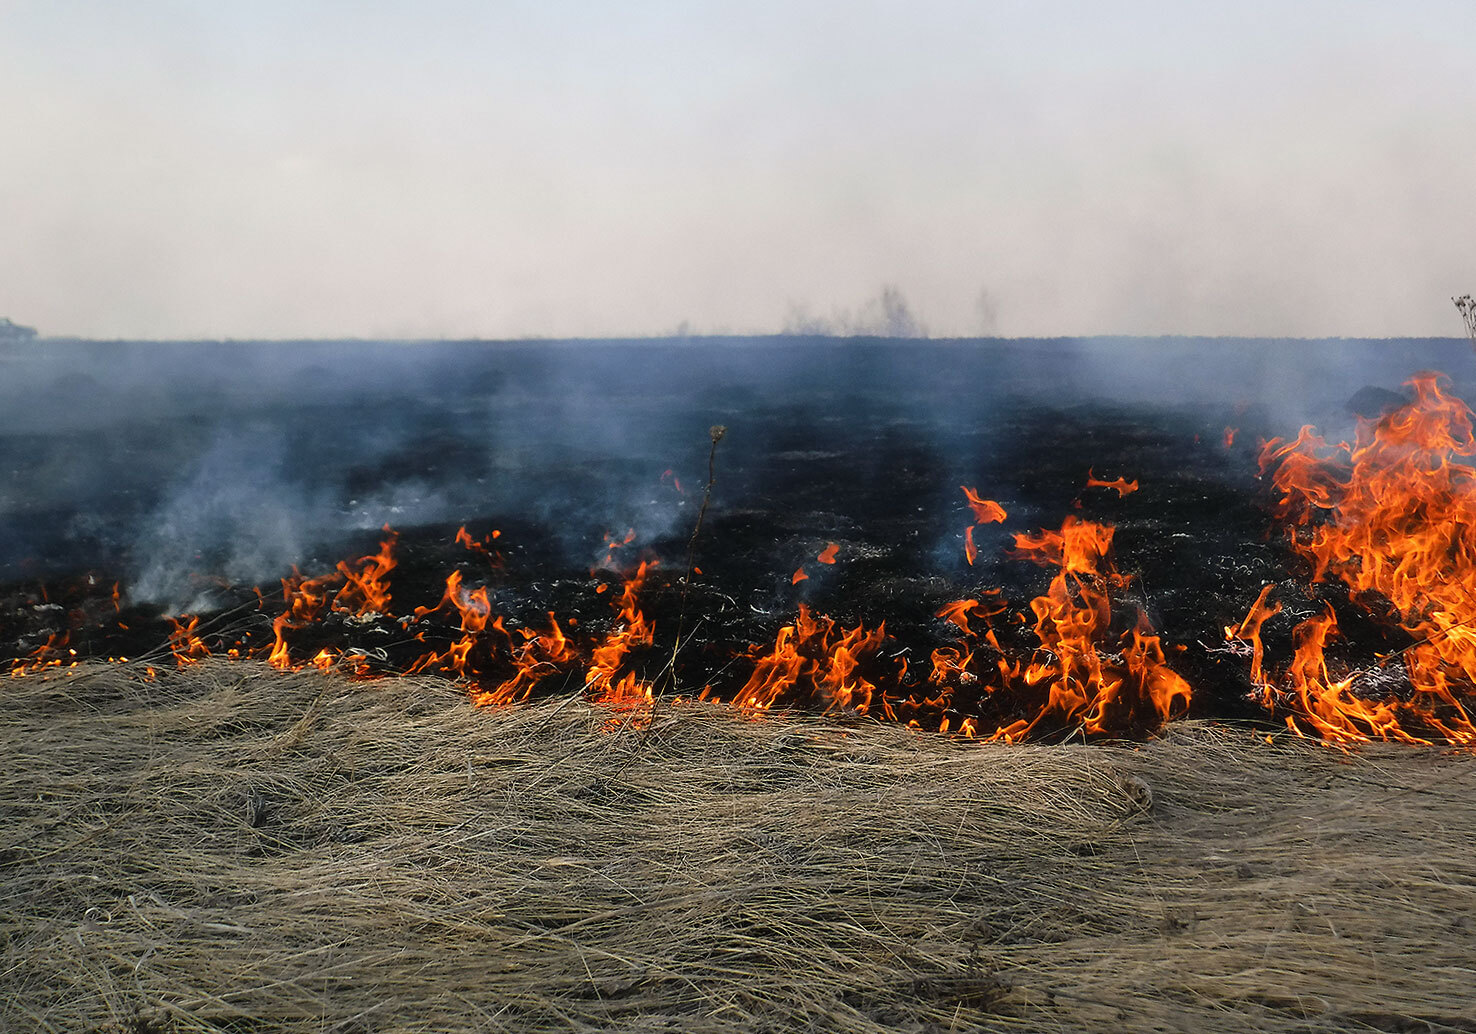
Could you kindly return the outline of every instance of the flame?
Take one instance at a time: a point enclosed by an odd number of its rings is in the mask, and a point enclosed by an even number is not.
[[[1253,684],[1262,690],[1262,703],[1269,707],[1272,703],[1271,695],[1264,668],[1264,648],[1261,636],[1261,628],[1267,620],[1281,611],[1281,603],[1267,606],[1267,600],[1275,585],[1268,585],[1264,587],[1244,619],[1236,626],[1226,626],[1225,633],[1228,640],[1250,643],[1252,654],[1251,680]]]
[[[282,671],[297,670],[291,659],[286,632],[308,627],[320,620],[326,609],[351,615],[368,617],[389,614],[390,595],[386,576],[397,564],[392,554],[399,535],[386,524],[383,529],[386,534],[377,553],[352,562],[340,560],[334,573],[307,579],[294,567],[290,576],[281,580],[286,609],[273,621],[274,642],[268,654],[268,664]]]
[[[1058,529],[1014,536],[1015,554],[1053,569],[1048,590],[1029,604],[1037,647],[1021,649],[1016,637],[1007,651],[989,622],[1007,610],[996,589],[941,605],[935,616],[955,626],[963,639],[931,650],[929,669],[910,672],[906,649],[886,658],[886,624],[848,626],[804,606],[768,643],[751,645],[740,654],[752,667],[731,701],[740,711],[758,715],[786,705],[812,703],[828,711],[867,714],[960,735],[1012,740],[1064,728],[1113,734],[1157,725],[1187,708],[1191,689],[1167,664],[1162,643],[1140,614],[1136,623],[1113,608],[1112,595],[1131,581],[1111,565],[1112,527],[1070,517]],[[610,632],[575,643],[566,633],[577,621],[548,612],[547,630],[515,626],[495,613],[491,589],[458,569],[448,574],[434,606],[417,606],[401,623],[412,639],[425,642],[438,627],[444,644],[423,652],[407,671],[445,673],[461,682],[479,707],[527,701],[538,686],[559,675],[569,686],[582,663],[583,691],[592,701],[617,711],[616,723],[647,721],[656,690],[640,671],[657,633],[641,604],[657,562],[648,558],[618,583],[601,574],[595,594],[618,586]],[[398,536],[388,525],[377,553],[340,563],[328,574],[308,578],[296,569],[281,581],[284,606],[272,622],[273,640],[267,659],[274,667],[369,674],[371,658],[387,665],[388,651],[298,642],[298,660],[292,660],[292,633],[323,621],[347,632],[367,626],[384,633]],[[182,667],[208,655],[196,616],[174,620],[169,646]],[[974,526],[1006,520],[1003,507],[963,487],[975,522],[965,533],[972,561]],[[63,635],[13,664],[13,674],[61,665],[66,639]],[[491,538],[474,539],[463,525],[453,540],[464,549],[492,558]],[[606,535],[606,564],[636,537],[631,530],[622,540]],[[252,654],[244,641],[219,647],[231,659]],[[842,547],[830,541],[816,559],[834,565]],[[1238,633],[1259,637],[1260,622],[1243,623]],[[701,696],[715,695],[710,681]],[[802,566],[791,580],[807,577]]]
[[[1016,534],[1016,555],[1058,569],[1046,593],[1030,602],[1040,646],[1030,664],[1022,669],[1001,659],[999,670],[1005,683],[1045,692],[1032,717],[1019,719],[997,729],[993,738],[1014,742],[1031,734],[1044,721],[1078,726],[1087,733],[1102,733],[1144,725],[1156,727],[1186,710],[1192,697],[1189,683],[1168,667],[1159,637],[1155,635],[1140,612],[1135,628],[1115,637],[1112,632],[1111,590],[1125,586],[1130,580],[1116,571],[1108,558],[1114,534],[1113,527],[1067,516],[1060,530]]]
[[[800,582],[808,579],[809,577],[802,566],[797,568],[791,579],[791,584],[796,585]]]
[[[478,553],[484,557],[494,569],[501,569],[504,565],[504,559],[501,553],[492,549],[490,543],[502,534],[499,530],[494,529],[489,536],[481,541],[474,539],[463,524],[458,530],[454,542],[470,552]]]
[[[335,611],[345,611],[354,615],[389,614],[390,595],[386,576],[397,565],[392,553],[399,535],[385,524],[386,538],[382,541],[378,553],[361,558],[352,564],[342,561],[336,567],[345,584],[335,597],[332,606]]]
[[[1007,512],[995,501],[981,498],[972,487],[960,486],[975,517],[975,524],[1001,523],[1007,519]]]
[[[1088,477],[1085,487],[1090,488],[1097,487],[1116,490],[1120,499],[1138,490],[1140,485],[1137,480],[1128,480],[1122,476],[1110,481],[1096,478],[1093,471],[1089,469]]]
[[[294,566],[292,574],[281,581],[286,608],[273,622],[274,642],[268,656],[268,664],[279,670],[287,671],[294,670],[286,637],[286,631],[305,628],[317,621],[328,604],[329,590],[340,583],[337,574],[305,579]]]
[[[992,608],[977,599],[964,599],[946,603],[935,613],[935,617],[942,618],[958,626],[965,635],[971,636],[975,634],[969,623],[969,615],[975,612],[987,622],[988,618],[1002,613],[1005,609],[1004,603],[1000,602],[998,590],[991,590],[985,594],[994,597],[993,602],[998,605]]]
[[[619,624],[592,652],[586,676],[586,690],[596,703],[622,710],[646,706],[653,699],[653,688],[629,671],[617,681],[616,674],[634,649],[651,645],[654,640],[654,626],[647,622],[639,606],[639,594],[655,561],[642,561],[626,581],[620,598],[615,603]]]
[[[518,629],[524,641],[512,651],[511,659],[515,670],[513,675],[490,690],[473,691],[472,700],[478,706],[499,706],[525,702],[540,682],[574,659],[574,651],[553,612],[549,612],[550,629],[544,633],[536,633],[527,629]],[[493,625],[505,634],[500,618]]]
[[[967,562],[972,566],[977,558],[978,553],[973,536],[975,526],[990,523],[1001,523],[1007,519],[1007,512],[995,501],[981,498],[973,487],[960,485],[974,517],[974,524],[967,527],[965,531],[965,554]]]
[[[931,671],[929,675],[929,682],[941,685],[951,681],[972,682],[977,680],[977,676],[969,669],[973,662],[974,652],[961,647],[945,647],[933,649],[931,656]]]
[[[636,537],[635,529],[629,528],[623,537],[618,539],[609,533],[605,533],[604,538],[606,550],[606,555],[599,566],[590,573],[594,574],[599,569],[613,570],[617,567],[616,556],[617,551],[633,542]]]
[[[1238,428],[1231,426],[1224,428],[1222,440],[1224,448],[1228,449],[1233,447],[1235,441],[1238,434]]]
[[[199,617],[185,615],[186,622],[171,618],[167,618],[173,629],[169,637],[169,644],[177,666],[182,668],[197,664],[201,658],[211,656],[211,651],[197,634]]]
[[[1342,582],[1354,603],[1366,607],[1378,597],[1393,605],[1396,622],[1414,641],[1397,656],[1409,681],[1409,692],[1355,691],[1357,676],[1332,677],[1323,650],[1338,626],[1331,611],[1303,622],[1294,631],[1295,657],[1279,681],[1260,673],[1261,697],[1276,710],[1286,710],[1294,731],[1299,721],[1330,740],[1394,739],[1421,742],[1431,737],[1462,744],[1476,743],[1472,709],[1476,702],[1476,467],[1464,459],[1476,455],[1472,413],[1463,401],[1444,392],[1438,374],[1423,371],[1409,381],[1414,401],[1377,419],[1360,419],[1354,441],[1329,444],[1308,425],[1289,443],[1276,438],[1264,446],[1259,463],[1275,489],[1275,516],[1286,525],[1290,546],[1312,564],[1312,580]]]
[[[433,667],[464,677],[470,675],[468,657],[492,616],[489,592],[484,585],[470,590],[463,585],[463,577],[460,571],[453,571],[448,577],[441,601],[433,608],[415,608],[412,623],[444,609],[454,610],[458,615],[462,637],[451,644],[442,652],[432,651],[419,658],[407,671],[413,672],[425,671]]]
[[[11,677],[20,677],[62,667],[66,662],[66,657],[76,658],[76,650],[70,647],[70,632],[64,630],[48,636],[47,641],[23,657],[13,660],[10,673]],[[76,667],[76,662],[72,661],[69,667]]]
[[[827,712],[840,709],[868,712],[876,686],[857,671],[863,661],[876,653],[886,637],[884,624],[868,632],[863,625],[837,631],[836,622],[827,616],[814,616],[806,605],[800,604],[795,622],[780,627],[771,650],[752,645],[746,654],[754,663],[754,670],[732,703],[740,709],[752,713],[766,712],[782,699],[811,697],[825,704]]]

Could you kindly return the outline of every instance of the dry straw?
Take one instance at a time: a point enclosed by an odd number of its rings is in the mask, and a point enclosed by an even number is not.
[[[211,662],[146,683],[131,666],[7,681],[0,730],[0,1029],[8,1031],[245,1032],[958,1030],[1431,1031],[1476,1029],[1476,769],[1467,755],[1377,747],[1351,755],[1243,729],[1184,723],[1145,746],[1015,747],[964,744],[894,728],[801,718],[748,721],[704,704],[666,708],[646,733],[606,729],[608,714],[583,704],[478,712],[444,681],[365,683]]]

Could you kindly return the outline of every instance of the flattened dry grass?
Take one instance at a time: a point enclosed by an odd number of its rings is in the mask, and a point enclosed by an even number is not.
[[[650,731],[604,730],[609,714],[577,702],[480,712],[443,681],[362,682],[213,662],[144,683],[128,666],[4,682],[0,739],[0,1030],[210,1032],[947,1030],[1476,1031],[1476,758],[1378,746],[1353,755],[1246,730],[1185,722],[1149,745],[1048,747],[963,744],[890,727],[802,718],[749,721],[708,705],[664,706]]]

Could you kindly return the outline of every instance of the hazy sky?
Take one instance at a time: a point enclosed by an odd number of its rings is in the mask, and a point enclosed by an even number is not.
[[[1476,290],[1476,55],[1470,2],[1205,3],[529,2],[0,2],[0,313],[53,334],[154,337],[595,335],[777,330],[799,312],[834,319],[895,284],[934,334],[1460,335],[1450,295]]]

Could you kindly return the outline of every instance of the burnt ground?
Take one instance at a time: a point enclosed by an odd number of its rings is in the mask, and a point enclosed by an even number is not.
[[[631,658],[635,671],[657,678],[679,623],[693,634],[678,671],[682,687],[736,688],[748,672],[734,654],[772,638],[802,602],[847,626],[885,623],[889,638],[870,672],[880,683],[909,661],[901,691],[917,688],[932,648],[957,641],[953,627],[933,616],[942,603],[997,588],[1017,613],[1046,588],[1051,572],[1008,555],[1013,533],[1058,527],[1070,513],[1116,525],[1115,565],[1134,580],[1117,602],[1126,628],[1140,607],[1164,639],[1171,665],[1195,686],[1195,714],[1248,717],[1246,661],[1222,650],[1224,626],[1240,619],[1265,583],[1280,582],[1284,612],[1265,627],[1272,658],[1287,656],[1290,627],[1329,600],[1347,634],[1335,659],[1361,666],[1402,643],[1396,634],[1328,589],[1305,586],[1298,563],[1272,533],[1256,469],[1257,442],[1314,421],[1333,435],[1352,427],[1347,401],[1366,384],[1390,390],[1418,368],[1446,368],[1460,380],[1469,358],[1463,342],[1308,342],[1109,339],[941,343],[767,339],[693,342],[169,345],[42,342],[30,354],[7,357],[0,439],[9,485],[0,502],[0,657],[23,657],[64,629],[81,657],[167,657],[165,613],[197,613],[212,649],[265,647],[290,565],[311,576],[376,548],[383,522],[400,532],[391,609],[399,616],[435,604],[453,567],[489,589],[508,626],[546,627],[550,610],[586,640],[612,628],[614,592],[595,591],[641,557],[659,560],[641,603],[658,630],[654,647]],[[400,670],[454,629],[432,618],[416,642],[400,622],[331,619],[292,638],[294,657],[307,658],[321,645],[364,649],[382,670]],[[716,452],[716,480],[694,558],[700,572],[684,590],[687,545],[701,501],[712,424],[730,428]],[[976,529],[977,564],[963,562],[963,531],[971,522],[960,484],[1002,503],[1010,519]],[[479,539],[496,531],[497,566],[451,541],[463,523]],[[1085,486],[1089,472],[1139,481],[1132,495]],[[1026,630],[997,622],[1007,646],[1029,652]],[[620,539],[636,534],[607,564],[606,535]],[[815,560],[830,542],[841,547],[833,566]]]

